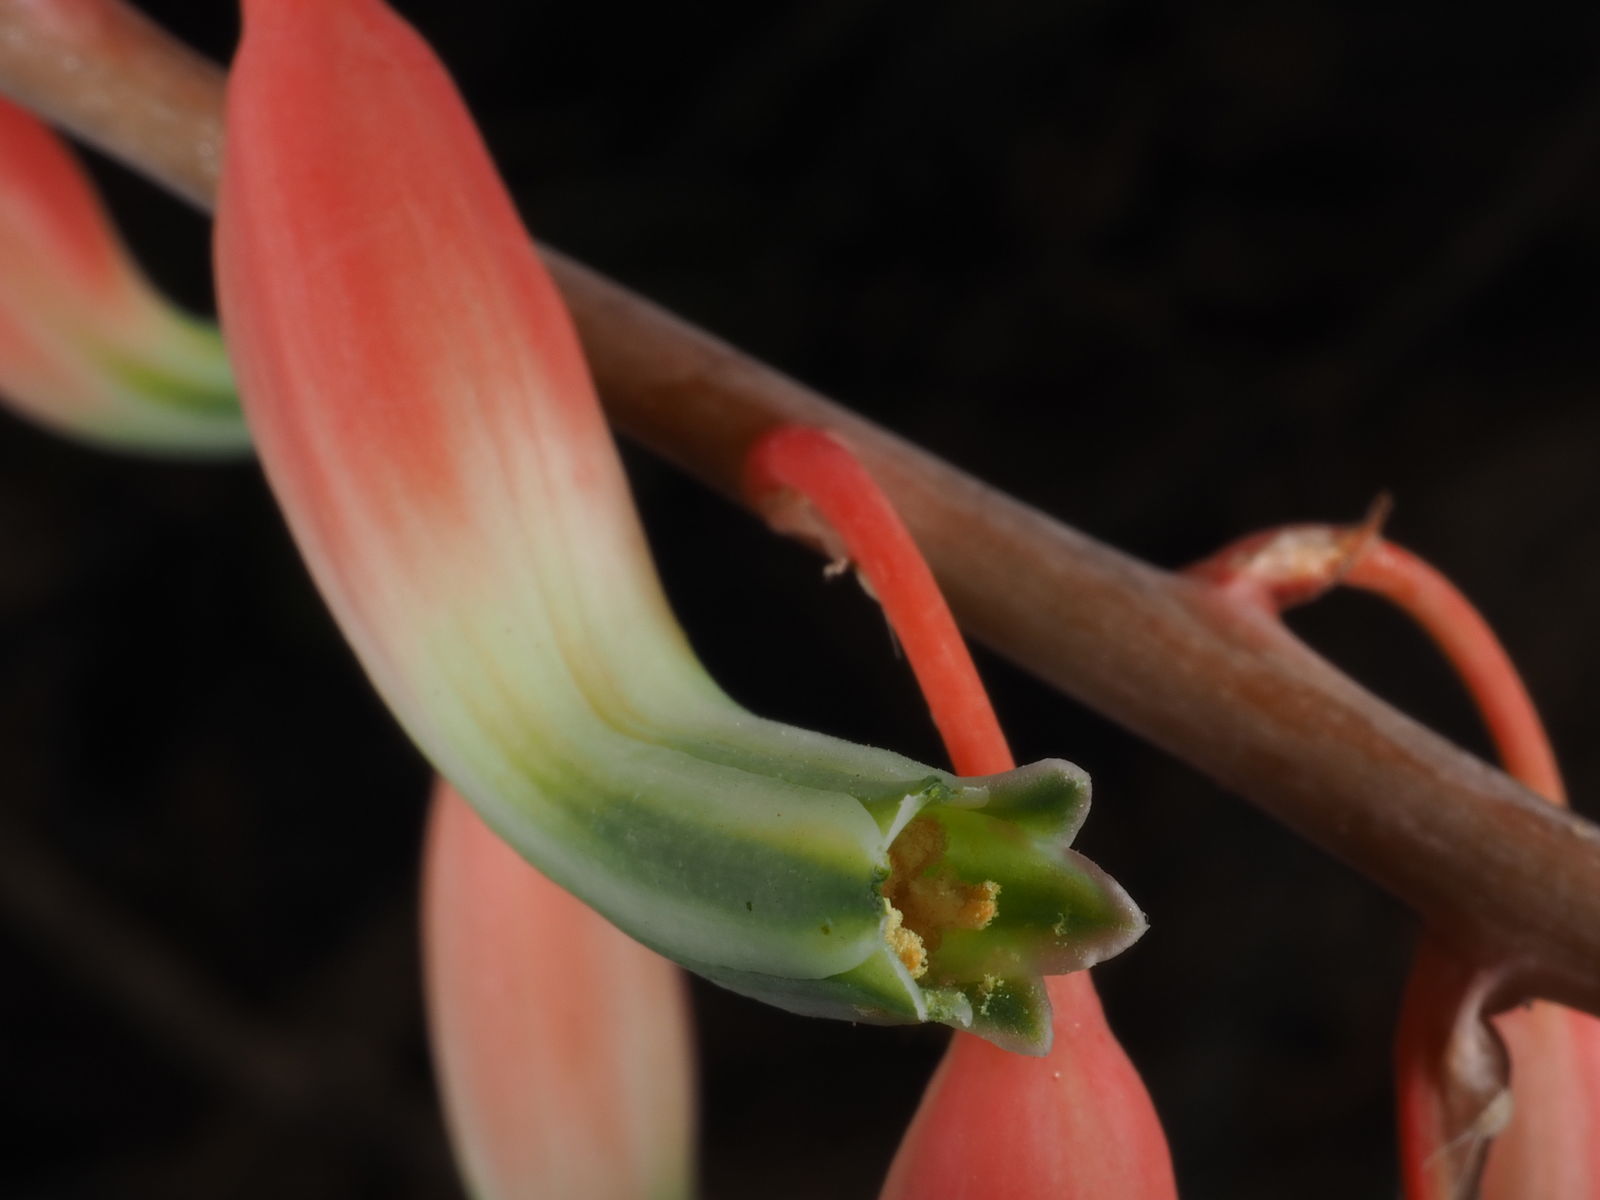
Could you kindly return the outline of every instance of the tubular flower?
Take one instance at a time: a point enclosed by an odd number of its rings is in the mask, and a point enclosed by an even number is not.
[[[999,1200],[1047,1196],[1060,1200],[1117,1196],[1121,1200],[1173,1200],[1177,1189],[1162,1127],[1140,1076],[1110,1029],[1088,973],[1048,980],[1057,1037],[1043,1060],[1010,1055],[974,1037],[958,1034],[930,1083],[890,1170],[882,1200]],[[920,684],[955,767],[964,773],[1007,770],[1014,762],[981,680],[929,568],[885,495],[843,443],[818,429],[786,426],[761,438],[746,460],[745,490],[775,528],[821,544],[838,562],[849,561],[881,605]]]
[[[636,943],[531,868],[492,833],[447,784],[437,788],[424,858],[424,938],[432,1044],[456,1154],[474,1194],[493,1197],[557,1196],[674,1198],[692,1195],[693,1083],[686,991],[678,968]],[[92,188],[58,138],[29,114],[0,101],[0,155],[10,169],[0,179],[8,212],[32,211],[39,219],[81,218],[82,245],[116,248]],[[194,450],[194,426],[147,419],[151,410],[134,409],[130,421],[99,426],[95,432],[107,448],[180,455]],[[73,428],[83,388],[39,387],[33,413],[54,429]],[[247,450],[248,433],[224,368],[211,424]],[[88,372],[82,346],[62,348],[60,368]],[[0,355],[0,379],[20,360]],[[17,233],[23,223],[14,219],[0,233]],[[74,265],[63,257],[51,278]]]
[[[85,173],[62,141],[28,112],[0,98],[0,395],[22,414],[61,433],[115,448],[196,454],[232,453],[248,447],[249,437],[238,408],[227,359],[215,327],[178,312],[151,287],[120,244]]]
[[[220,303],[249,421],[270,481],[315,579],[375,684],[417,743],[493,829],[543,872],[643,943],[720,984],[799,1012],[883,1022],[939,1020],[1036,1053],[1050,1042],[1049,1006],[1040,975],[1076,970],[1126,947],[1144,921],[1117,884],[1066,848],[1089,800],[1084,774],[1061,761],[963,780],[898,756],[762,720],[731,702],[698,666],[662,595],[570,323],[447,75],[422,41],[378,0],[245,0],[245,34],[230,81],[226,161],[217,220]]]
[[[446,785],[438,786],[424,856],[424,946],[432,1046],[456,1155],[472,1195],[488,1197],[580,1196],[601,1200],[684,1197],[692,1194],[693,1089],[686,989],[677,967],[634,942],[527,865]]]
[[[1032,1061],[1005,1054],[975,1038],[957,1036],[930,1083],[898,1151],[881,1195],[883,1200],[1026,1200],[1046,1196],[1056,1200],[1171,1200],[1178,1195],[1162,1129],[1140,1077],[1111,1032],[1087,975],[1048,980],[1055,1006],[1056,1042],[1048,1057]]]

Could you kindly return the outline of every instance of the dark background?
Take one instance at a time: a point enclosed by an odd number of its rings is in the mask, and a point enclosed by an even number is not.
[[[1273,522],[1356,518],[1383,488],[1397,498],[1391,533],[1452,573],[1498,625],[1549,718],[1581,810],[1600,786],[1588,685],[1596,673],[1600,278],[1600,11],[1589,5],[1473,6],[1312,0],[1212,4],[1007,2],[515,6],[455,0],[403,5],[457,72],[521,206],[540,235],[984,477],[1112,543],[1172,566]],[[415,870],[427,772],[373,699],[309,587],[254,469],[155,465],[80,450],[7,420],[0,436],[0,1195],[26,1197],[438,1197],[453,1189],[428,1081],[416,985]],[[1098,803],[1080,844],[1124,881],[1154,921],[1141,945],[1097,973],[1112,1017],[1165,1115],[1188,1197],[1380,1197],[1395,1194],[1386,1051],[1414,923],[1401,907],[1215,786],[1001,662],[981,658],[1020,758],[1067,755],[1092,771]],[[823,584],[816,561],[649,457],[624,447],[671,596],[714,674],[755,710],[937,760],[937,744],[875,610],[851,584]],[[697,985],[703,1068],[703,1176],[708,1197],[872,1197],[945,1034],[803,1021]],[[1427,646],[1372,600],[1336,596],[1294,620],[1316,645],[1400,706],[1480,749],[1474,718]],[[118,169],[98,167],[131,240],[158,279],[193,305],[207,304],[205,223]],[[214,55],[229,53],[232,13],[173,1],[149,10]]]

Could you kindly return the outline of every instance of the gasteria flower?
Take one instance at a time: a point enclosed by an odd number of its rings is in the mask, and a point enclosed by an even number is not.
[[[247,449],[250,439],[238,408],[227,359],[215,328],[177,311],[150,286],[120,244],[84,172],[65,145],[30,113],[0,98],[0,397],[26,416],[60,432],[114,448],[195,454],[225,454]]]
[[[1024,1060],[970,1037],[958,1035],[930,1083],[891,1168],[881,1200],[1102,1200],[1174,1200],[1177,1194],[1171,1161],[1159,1121],[1141,1080],[1112,1034],[1087,975],[1050,979],[1047,985],[1055,1002],[1056,1042],[1048,1057]]]
[[[933,1078],[891,1168],[882,1200],[1003,1200],[1007,1198],[1174,1200],[1176,1189],[1170,1154],[1157,1114],[1136,1069],[1112,1034],[1087,972],[1047,980],[1057,1035],[1046,1058],[1014,1056],[969,1035],[957,1034]],[[916,676],[955,767],[965,773],[1005,771],[1015,764],[980,678],[934,578],[892,505],[844,443],[815,428],[784,427],[763,437],[746,459],[745,491],[776,528],[822,544],[840,562],[849,561],[881,605]]]
[[[723,985],[800,1012],[882,1022],[938,1020],[1035,1053],[1050,1041],[1049,1004],[1039,975],[1077,970],[1125,947],[1143,930],[1142,917],[1114,881],[1067,848],[1088,806],[1086,777],[1059,760],[974,780],[750,715],[727,698],[698,665],[664,601],[570,323],[447,75],[422,41],[378,0],[245,0],[245,35],[229,82],[227,158],[218,212],[217,259],[223,320],[260,457],[312,573],[373,681],[416,742],[494,830],[545,873],[643,943]]]
[[[693,1095],[686,991],[678,968],[633,941],[531,868],[490,831],[452,790],[438,786],[424,861],[424,928],[432,1044],[457,1157],[474,1194],[486,1196],[586,1196],[596,1200],[681,1197],[692,1194]],[[58,206],[76,221],[77,245],[115,248],[114,237],[90,185],[56,135],[24,111],[0,102],[0,160],[11,169],[0,180],[8,210],[47,217]],[[181,455],[193,452],[194,429],[135,408],[127,421],[97,426],[98,439],[106,448]],[[72,427],[84,392],[58,383],[34,391],[34,413],[55,429]],[[211,422],[247,450],[249,436],[224,366]],[[91,371],[85,346],[63,346],[56,364],[64,373]],[[0,379],[9,378],[23,361],[0,343]],[[55,273],[66,273],[75,263],[64,259]],[[13,220],[5,232],[20,233],[22,222]]]
[[[686,989],[679,969],[635,942],[528,866],[446,785],[436,791],[425,856],[424,941],[431,1042],[457,1158],[472,1195],[488,1197],[584,1197],[593,1200],[665,1200],[692,1195],[693,1100]]]

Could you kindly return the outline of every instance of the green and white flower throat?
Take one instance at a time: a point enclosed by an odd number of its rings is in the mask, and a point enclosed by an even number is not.
[[[635,632],[654,624],[660,637],[622,663],[615,654],[557,656],[542,686],[530,689],[532,643],[572,646],[573,626],[560,620],[542,636],[525,625],[503,631],[469,658],[452,653],[436,695],[481,698],[418,740],[450,745],[461,755],[437,764],[499,831],[544,871],[642,942],[723,986],[797,1012],[881,1023],[941,1021],[1022,1051],[1040,1052],[1049,1044],[1049,1008],[1039,976],[1084,968],[1125,947],[1142,932],[1143,919],[1117,884],[1067,847],[1089,807],[1089,780],[1069,763],[1049,761],[980,779],[961,779],[894,754],[757,718],[728,700],[694,661],[676,628],[662,630],[663,604],[654,621],[637,610],[617,627]],[[660,593],[607,588],[607,610]],[[598,599],[576,626],[598,618]]]
[[[328,10],[329,36],[349,39],[383,98],[347,104],[338,79],[301,53],[288,16],[266,5],[231,74],[228,141],[217,221],[218,294],[229,348],[261,462],[313,577],[378,691],[438,770],[527,861],[643,943],[724,986],[799,1012],[879,1022],[943,1021],[1021,1049],[1043,1050],[1051,1028],[1040,975],[1082,968],[1129,944],[1143,920],[1118,886],[1066,847],[1083,816],[1089,793],[1083,773],[1060,761],[967,781],[895,755],[759,719],[736,705],[706,676],[668,610],[571,322],[447,77],[410,31],[380,21],[375,5]]]

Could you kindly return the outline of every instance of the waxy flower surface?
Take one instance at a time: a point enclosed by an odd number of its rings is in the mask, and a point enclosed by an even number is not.
[[[0,98],[0,395],[19,412],[58,432],[115,449],[205,455],[247,451],[250,440],[238,408],[227,358],[215,328],[176,310],[153,289],[120,244],[83,169],[60,139],[28,112]]]
[[[1517,1200],[1521,1197],[1569,1197],[1573,1200],[1600,1199],[1600,1077],[1600,1019],[1549,1002],[1537,1001],[1496,1018],[1495,1025],[1510,1054],[1514,1101],[1509,1123],[1489,1148],[1483,1179],[1482,1200]]]
[[[447,75],[417,36],[377,0],[250,0],[229,90],[228,148],[218,216],[218,292],[247,415],[270,480],[314,577],[375,684],[419,745],[492,827],[541,870],[642,942],[718,983],[796,1011],[874,1021],[939,1020],[1036,1053],[1050,1043],[1049,1005],[1039,976],[1079,969],[1127,946],[1144,922],[1117,884],[1066,848],[1085,813],[1089,787],[1080,770],[1056,760],[985,778],[959,779],[902,757],[760,719],[739,708],[702,671],[664,601],[569,320]]]
[[[632,940],[527,865],[445,784],[437,787],[424,858],[424,934],[432,1043],[447,1120],[464,1176],[476,1196],[669,1197],[691,1195],[694,1097],[686,992],[682,971]],[[0,207],[14,218],[4,231],[14,236],[57,220],[89,262],[115,267],[122,262],[107,216],[65,143],[32,115],[0,102],[0,158],[12,169],[0,177]],[[121,420],[94,425],[95,441],[106,449],[187,457],[196,453],[196,431],[157,405],[124,409]],[[72,431],[85,414],[83,378],[93,378],[96,365],[84,344],[62,345],[49,385],[29,391],[30,413],[49,428]],[[208,419],[246,451],[249,436],[224,363]],[[0,341],[0,381],[14,380],[30,361],[15,342]],[[77,263],[63,258],[54,274],[69,275]],[[220,352],[220,337],[210,332],[210,353]],[[6,294],[33,299],[19,284]],[[147,291],[139,303],[159,304]]]
[[[667,1199],[692,1195],[693,1088],[686,980],[675,966],[633,941],[524,863],[447,785],[438,786],[429,827],[424,869],[424,941],[431,1042],[453,1146],[471,1195],[486,1197],[584,1197],[593,1200]]]
[[[1051,979],[1047,984],[1055,1004],[1056,1042],[1045,1059],[1020,1059],[972,1037],[957,1036],[931,1081],[892,1166],[880,1200],[1102,1200],[1174,1200],[1177,1194],[1171,1159],[1159,1121],[1141,1079],[1112,1034],[1087,975]]]

